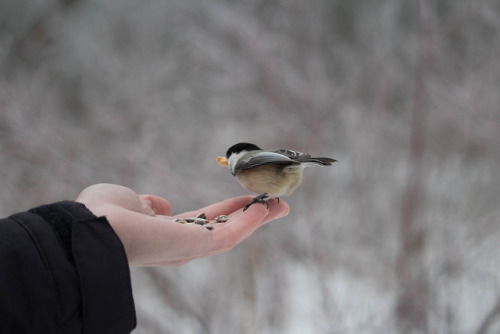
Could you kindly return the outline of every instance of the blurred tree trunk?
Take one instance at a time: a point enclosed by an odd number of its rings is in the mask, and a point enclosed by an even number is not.
[[[426,233],[423,226],[419,226],[417,214],[421,192],[422,167],[425,148],[425,140],[426,120],[428,111],[426,79],[432,60],[432,47],[430,41],[431,33],[428,17],[428,8],[425,4],[425,0],[416,0],[417,13],[417,63],[416,67],[411,130],[409,148],[409,171],[407,184],[402,197],[400,212],[400,222],[399,229],[400,247],[396,267],[396,273],[399,286],[396,308],[396,318],[400,333],[426,333],[428,329],[427,308],[429,301],[429,284],[424,262],[424,256]]]

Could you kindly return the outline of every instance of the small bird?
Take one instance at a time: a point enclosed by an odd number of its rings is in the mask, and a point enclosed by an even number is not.
[[[290,195],[300,184],[302,180],[302,172],[305,167],[314,167],[329,166],[338,160],[324,157],[319,157],[313,158],[311,155],[291,150],[282,149],[274,151],[269,151],[263,150],[254,144],[242,142],[234,145],[229,148],[226,153],[226,157],[217,157],[217,161],[221,166],[228,167],[233,175],[245,189],[260,194],[244,207],[243,211],[247,210],[252,204],[259,203],[268,205],[266,198],[277,198]]]

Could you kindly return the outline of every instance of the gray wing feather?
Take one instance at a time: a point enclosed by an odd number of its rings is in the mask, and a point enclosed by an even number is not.
[[[311,158],[311,155],[296,151],[283,149],[279,149],[281,150],[277,150],[276,153],[283,155],[290,158],[294,160],[297,160]]]
[[[235,166],[235,171],[240,171],[264,165],[273,164],[284,164],[282,165],[300,164],[300,162],[294,160],[289,157],[284,155],[277,152],[259,152],[251,157],[248,161],[242,161]]]
[[[286,166],[297,165],[301,165],[305,167],[312,166],[327,166],[336,161],[335,159],[319,157],[313,158],[308,154],[290,150],[279,150],[274,152],[266,151],[257,153],[247,160],[240,161],[235,167],[235,171],[241,171],[260,166],[265,165],[273,164]]]
[[[285,155],[293,160],[301,163],[305,166],[326,166],[330,165],[338,160],[324,157],[311,157],[311,155],[295,151],[282,149],[275,152]]]

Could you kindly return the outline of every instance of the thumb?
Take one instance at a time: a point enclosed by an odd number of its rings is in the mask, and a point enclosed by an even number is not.
[[[160,197],[152,195],[139,195],[139,196],[143,202],[151,208],[156,215],[163,215],[170,216],[172,212],[171,206],[169,202],[166,200]]]

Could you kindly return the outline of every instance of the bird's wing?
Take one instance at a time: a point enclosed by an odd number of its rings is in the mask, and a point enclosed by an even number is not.
[[[277,164],[290,165],[295,164],[299,165],[300,163],[285,155],[278,152],[269,152],[263,151],[265,152],[260,152],[255,154],[248,160],[242,159],[235,167],[235,171],[241,171],[260,166],[265,165],[273,164]]]
[[[300,161],[306,159],[311,158],[311,155],[296,151],[283,149],[281,149],[274,152],[277,153],[281,155],[283,155],[293,160],[295,160]]]
[[[311,157],[311,155],[300,152],[290,150],[286,150],[282,149],[275,152],[283,155],[288,157],[293,160],[300,163],[305,167],[312,166],[328,166],[337,161],[337,160],[329,158],[321,157]]]

